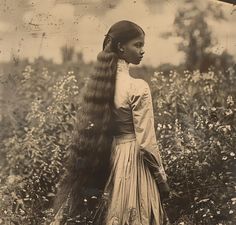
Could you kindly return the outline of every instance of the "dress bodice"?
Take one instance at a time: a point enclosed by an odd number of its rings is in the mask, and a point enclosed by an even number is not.
[[[148,108],[152,108],[151,101],[150,99],[146,99],[149,101],[141,102],[142,96],[149,91],[149,87],[147,82],[142,79],[132,77],[129,72],[130,66],[126,61],[122,59],[118,59],[117,67],[116,82],[115,87],[114,106],[113,111],[114,131],[114,135],[119,135],[131,133],[135,133],[134,120],[134,112],[133,107],[135,106],[136,100],[142,103],[148,103],[149,105],[142,104],[143,111]],[[139,111],[141,114],[141,109]]]
[[[114,136],[126,134],[134,133],[136,137],[137,143],[142,150],[143,150],[153,154],[161,167],[163,168],[158,146],[156,136],[154,125],[154,116],[152,99],[151,92],[149,85],[145,80],[138,78],[134,78],[130,75],[129,70],[129,64],[125,61],[119,58],[117,68],[114,101],[114,106],[112,109],[112,114],[114,123],[113,126],[114,127],[113,134]],[[164,171],[163,173],[163,179],[166,179]],[[158,179],[162,181],[162,178]]]
[[[115,87],[114,106],[113,111],[114,131],[114,135],[119,135],[123,134],[134,133],[134,128],[131,108],[129,102],[130,87],[133,85],[130,83],[134,82],[134,79],[130,76],[129,71],[129,65],[125,60],[119,59],[118,62],[117,66],[116,83]]]

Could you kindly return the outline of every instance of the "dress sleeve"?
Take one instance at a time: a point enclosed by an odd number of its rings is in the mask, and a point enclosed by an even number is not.
[[[147,82],[141,79],[138,79],[137,82],[132,89],[129,99],[132,112],[134,127],[135,132],[138,144],[140,146],[140,150],[143,157],[144,161],[148,166],[158,183],[162,183],[167,181],[167,176],[165,172],[160,154],[159,148],[157,144],[156,135],[154,125],[154,119],[153,106],[150,88]]]

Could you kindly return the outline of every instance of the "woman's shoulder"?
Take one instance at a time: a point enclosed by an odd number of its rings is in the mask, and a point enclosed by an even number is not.
[[[131,81],[129,91],[129,100],[130,104],[134,104],[133,103],[142,99],[148,100],[149,98],[150,92],[150,88],[148,83],[144,80],[140,78],[132,78]]]
[[[130,84],[130,91],[132,95],[143,95],[143,94],[148,92],[149,88],[149,84],[144,79],[138,78],[133,78],[132,76]]]

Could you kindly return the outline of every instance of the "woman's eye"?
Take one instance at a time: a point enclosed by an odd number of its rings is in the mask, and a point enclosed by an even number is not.
[[[137,43],[135,46],[139,48],[142,47],[142,43]]]

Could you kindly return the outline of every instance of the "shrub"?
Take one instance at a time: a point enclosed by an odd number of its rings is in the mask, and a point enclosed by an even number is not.
[[[235,120],[236,107],[234,102],[236,97],[234,88],[236,84],[235,72],[231,69],[225,74],[217,73],[210,69],[208,73],[199,73],[199,71],[195,71],[191,74],[188,70],[182,75],[172,71],[166,75],[162,73],[155,73],[152,80],[153,100],[156,122],[157,134],[166,169],[172,189],[175,193],[170,200],[166,202],[170,217],[175,220],[181,215],[187,215],[192,216],[195,224],[217,224],[227,220],[227,224],[235,224],[235,197],[234,193],[236,186],[234,173],[235,169],[235,143],[236,139],[235,128],[236,121]]]
[[[224,74],[211,70],[207,73],[192,72],[186,71],[182,74],[172,71],[166,74],[155,72],[150,83],[152,92],[157,138],[172,191],[171,198],[164,202],[171,220],[175,225],[186,224],[225,224],[230,225],[235,224],[235,205],[236,199],[234,193],[236,187],[234,174],[235,168],[235,143],[236,139],[235,128],[235,101],[236,97],[234,88],[236,84],[235,71],[230,67]],[[2,143],[2,152],[6,157],[6,162],[1,170],[0,203],[0,221],[4,224],[47,224],[53,215],[51,208],[60,176],[63,172],[63,164],[67,151],[70,146],[71,134],[75,120],[75,113],[79,111],[80,91],[85,81],[81,78],[77,80],[73,71],[69,71],[63,76],[58,76],[57,72],[48,72],[45,66],[41,72],[35,70],[34,65],[28,65],[18,77],[18,85],[15,91],[17,120],[22,122],[15,125],[17,129],[7,131],[9,135],[5,137]],[[94,208],[96,204],[92,199],[85,199],[85,212],[89,214]],[[5,117],[1,123],[6,125],[5,120],[11,121],[10,117]]]
[[[22,81],[22,86],[18,94],[24,93],[26,96],[30,96],[33,100],[25,117],[25,124],[22,131],[14,134],[10,137],[4,140],[4,151],[6,155],[7,165],[2,173],[5,175],[4,184],[1,188],[1,203],[0,216],[6,225],[9,220],[18,224],[40,224],[46,219],[43,211],[51,206],[59,176],[63,171],[63,162],[66,156],[66,151],[70,144],[71,133],[74,123],[75,113],[78,109],[79,93],[77,81],[73,72],[69,71],[62,79],[58,81],[53,77],[47,79],[56,81],[53,86],[50,81],[40,83],[35,81],[32,73],[32,69],[28,74],[24,74]]]

